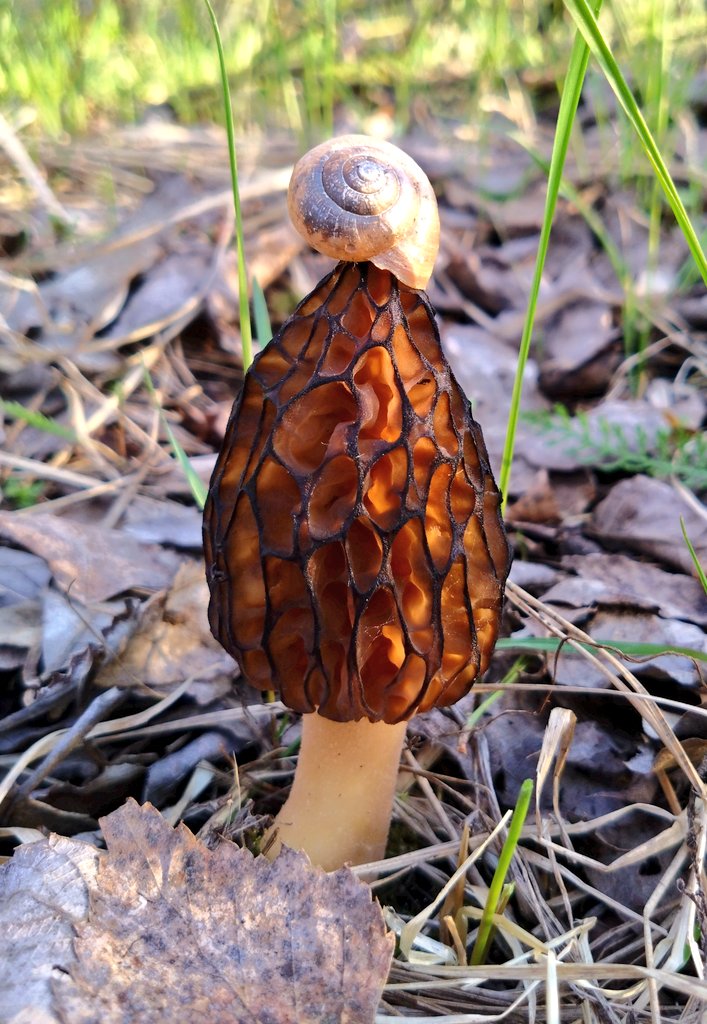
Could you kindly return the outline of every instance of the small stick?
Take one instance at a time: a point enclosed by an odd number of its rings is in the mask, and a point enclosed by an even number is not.
[[[82,742],[88,732],[98,723],[104,720],[116,706],[124,700],[127,692],[115,686],[98,696],[61,737],[51,751],[22,784],[18,786],[10,801],[15,803],[28,797],[35,788],[48,776],[55,766]]]
[[[74,221],[71,216],[56,198],[41,173],[32,160],[24,146],[4,116],[0,112],[0,145],[4,150],[9,160],[14,163],[21,175],[32,189],[50,216],[68,227],[74,227]]]

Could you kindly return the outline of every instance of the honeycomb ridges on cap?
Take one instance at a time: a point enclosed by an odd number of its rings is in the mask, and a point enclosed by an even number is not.
[[[426,296],[369,263],[341,264],[304,300],[248,371],[242,392],[234,406],[211,484],[205,514],[205,542],[212,630],[254,687],[279,690],[284,701],[297,712],[317,711],[332,720],[399,721],[422,709],[455,703],[486,669],[498,632],[509,551],[500,514],[500,500],[480,430],[442,352],[434,315]]]

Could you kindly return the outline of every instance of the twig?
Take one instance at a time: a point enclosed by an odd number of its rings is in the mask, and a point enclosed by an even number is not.
[[[127,691],[114,687],[97,696],[70,728],[61,737],[44,759],[22,784],[18,786],[11,798],[13,803],[26,799],[37,786],[48,776],[55,766],[82,742],[93,727],[107,717],[115,707],[125,699]]]
[[[37,197],[51,217],[68,227],[73,228],[75,223],[74,219],[56,198],[39,170],[35,165],[24,146],[17,136],[4,116],[0,112],[0,143],[10,161],[15,165],[22,176],[35,193]]]
[[[82,489],[94,488],[96,484],[95,478],[76,473],[72,471],[54,467],[38,461],[0,451],[0,464],[12,469],[16,469],[30,474],[39,479],[47,479],[71,487]],[[118,481],[112,481],[110,486],[115,486]]]

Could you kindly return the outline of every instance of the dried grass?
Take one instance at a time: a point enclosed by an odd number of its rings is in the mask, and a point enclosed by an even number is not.
[[[513,871],[516,892],[513,907],[494,919],[505,958],[479,968],[458,964],[458,951],[420,934],[423,924],[434,924],[434,915],[446,895],[502,831],[510,813],[500,818],[495,830],[473,836],[473,851],[420,914],[405,923],[390,910],[389,922],[399,934],[399,954],[384,995],[386,1011],[375,1018],[381,1024],[403,1015],[441,1024],[473,1024],[496,1021],[602,1021],[703,1022],[707,993],[703,972],[704,952],[698,943],[705,927],[705,848],[707,841],[706,786],[654,700],[609,649],[579,646],[592,640],[552,610],[511,583],[508,599],[520,610],[575,647],[580,656],[603,667],[609,685],[635,706],[692,785],[687,806],[674,813],[653,805],[629,805],[589,822],[567,823],[560,814],[558,797],[566,749],[571,740],[570,713],[557,708],[550,717],[536,775],[536,820],[525,827]],[[575,850],[572,841],[612,824],[620,825],[638,810],[655,815],[663,827],[658,835],[606,865]],[[586,882],[584,868],[605,874],[641,864],[667,851],[672,855],[641,915]],[[356,870],[361,872],[392,869],[398,879],[405,867],[429,865],[457,851],[449,842],[428,847],[428,861],[420,860],[420,853]],[[477,748],[478,770],[486,805],[479,809],[492,820],[499,811],[487,749],[482,742]],[[466,883],[463,916],[470,922],[478,921],[488,892],[487,885]],[[553,815],[539,814],[540,792],[552,772]],[[616,928],[616,945],[608,944],[597,920],[604,914],[624,924]],[[426,794],[420,817],[431,821],[440,816],[439,800]],[[575,919],[573,908],[590,897],[596,907],[591,917]],[[427,772],[426,787],[444,793]],[[441,812],[449,823],[441,796]]]

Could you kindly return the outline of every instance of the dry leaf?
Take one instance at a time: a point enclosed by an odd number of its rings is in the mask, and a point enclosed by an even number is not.
[[[199,510],[193,505],[186,505],[166,499],[156,500],[138,496],[127,508],[122,525],[125,533],[143,543],[167,545],[182,549],[191,549],[200,551],[202,547],[202,518]]]
[[[582,419],[572,418],[565,423],[561,420],[553,424],[524,423],[519,437],[518,450],[532,465],[562,472],[577,470],[584,466],[600,467],[610,459],[606,452],[608,438],[610,450],[619,446],[635,453],[645,447],[655,451],[659,431],[665,430],[666,422],[662,412],[645,401],[607,401],[601,403],[582,415]]]
[[[664,425],[680,426],[691,432],[699,432],[707,414],[707,394],[703,386],[695,386],[682,379],[668,380],[655,376],[648,384],[645,391],[645,399],[654,408],[660,411],[664,419]]]
[[[517,358],[516,347],[503,341],[479,327],[454,324],[447,324],[443,331],[443,347],[457,380],[471,402],[474,417],[482,423],[491,465],[498,472],[504,445]],[[534,359],[528,359],[524,374],[523,411],[546,409],[548,404],[538,390],[538,369]],[[534,471],[528,467],[524,458],[520,456],[514,460],[511,489],[514,494],[522,493],[531,482]]]
[[[615,721],[600,723],[579,717],[564,765],[559,794],[561,814],[570,822],[597,817],[635,801],[648,803],[654,798],[657,784],[651,770],[651,756],[641,760],[636,756],[644,751],[646,745],[636,740]],[[509,700],[499,701],[488,716],[482,719],[483,739],[488,745],[490,764],[497,793],[504,806],[514,806],[523,780],[536,774],[539,756],[544,742],[548,711],[541,709],[535,695],[528,695],[526,711],[509,710]],[[552,786],[546,786],[540,797],[540,806],[548,810],[552,807]]]
[[[257,244],[246,244],[246,255],[250,276],[256,278],[263,290],[280,276],[282,272],[290,267],[295,258],[304,248],[303,240],[291,225],[286,213],[285,198],[283,194],[281,203],[280,214],[271,228],[263,227],[257,233]],[[207,300],[210,311],[219,319],[222,314],[232,323],[238,304],[238,259],[234,249],[229,249],[219,263]],[[279,200],[272,197],[268,213],[276,214]]]
[[[509,506],[506,517],[507,521],[511,523],[525,523],[558,524],[562,519],[561,511],[552,489],[548,472],[544,469],[538,471],[531,484],[518,499]]]
[[[207,619],[208,592],[202,562],[190,561],[181,565],[168,592],[156,596],[142,606],[139,626],[115,658],[101,668],[97,681],[101,687],[134,685],[136,679],[156,690],[162,691],[191,677],[189,692],[199,703],[205,704],[231,690],[234,677],[238,671],[235,663],[212,636]]]
[[[304,856],[287,850],[273,864],[225,841],[210,850],[183,826],[173,831],[154,808],[129,802],[102,822],[109,850],[100,865],[97,890],[91,893],[88,919],[77,925],[76,962],[53,986],[60,1019],[67,1024],[154,1024],[195,1019],[201,1024],[313,1024],[321,1022],[364,1024],[373,1020],[392,955],[392,936],[385,933],[381,912],[371,899],[370,892],[347,868],[331,874],[312,868]]]
[[[48,676],[66,669],[73,660],[85,656],[86,649],[91,648],[87,659],[89,667],[95,656],[105,648],[110,649],[119,643],[123,624],[130,633],[134,627],[135,611],[129,606],[136,602],[115,601],[98,604],[87,607],[58,591],[48,588],[43,596],[42,607],[42,629],[41,646],[43,675]]]
[[[134,244],[104,252],[96,251],[85,265],[73,268],[41,285],[39,290],[46,309],[58,334],[69,335],[68,327],[77,332],[89,331],[88,336],[103,328],[114,319],[128,296],[131,281],[151,269],[159,251],[152,241],[141,240]]]
[[[540,378],[541,387],[544,393],[554,398],[572,397],[577,395],[598,394],[604,390],[619,360],[618,353],[609,354],[608,349],[617,336],[617,331],[613,324],[611,308],[605,303],[585,300],[565,307],[545,330]]]
[[[600,641],[625,641],[628,637],[631,642],[656,644],[662,646],[682,646],[707,653],[707,640],[703,629],[681,620],[661,617],[636,610],[617,609],[601,609],[592,617],[589,629],[591,636]],[[697,665],[691,658],[666,654],[631,664],[631,670],[651,688],[649,680],[665,681],[670,680],[682,687],[699,689],[702,674]],[[577,673],[568,667],[579,663],[579,659],[561,658],[558,664],[557,683],[577,684]],[[585,666],[585,676],[582,685],[591,685],[594,678],[593,666]],[[665,694],[683,700],[684,694],[677,692]],[[604,679],[600,684],[597,677],[595,685],[604,685]]]
[[[47,314],[42,301],[39,290],[33,281],[29,278],[9,277],[0,280],[0,314],[10,330],[15,331],[19,334],[26,335],[28,331],[43,327],[47,319]],[[3,371],[10,369],[3,361],[2,367]]]
[[[534,236],[540,232],[544,216],[546,199],[544,181],[534,183],[522,196],[511,197],[499,202],[487,201],[485,206],[492,219],[497,232],[507,238],[515,238],[529,235]]]
[[[51,574],[43,559],[31,553],[0,546],[0,606],[4,607],[26,600],[36,600],[49,582]]]
[[[447,274],[465,297],[495,315],[513,305],[510,296],[517,297],[518,292],[517,281],[506,265],[494,258],[487,249],[482,257],[478,251],[463,251],[454,253],[447,267]]]
[[[577,607],[595,604],[621,606],[657,611],[664,618],[682,619],[707,628],[707,598],[700,583],[696,578],[673,572],[667,572],[655,565],[618,554],[610,555],[594,553],[586,555],[574,555],[563,558],[561,566],[571,568],[579,576],[567,577],[542,596],[546,602]]]
[[[103,601],[117,594],[134,589],[158,590],[168,586],[174,575],[179,560],[171,553],[133,541],[122,532],[88,524],[74,522],[65,517],[41,514],[25,517],[9,512],[0,512],[0,535],[38,555],[46,561],[60,587],[85,604]]]
[[[0,922],[4,938],[4,955],[0,960],[1,1023],[13,1024],[164,1024],[195,1019],[201,1024],[365,1024],[373,1021],[392,956],[393,937],[386,932],[380,910],[371,900],[370,890],[346,868],[330,874],[311,866],[304,855],[285,850],[273,864],[225,841],[211,850],[182,825],[175,831],[151,805],[140,807],[132,800],[102,821],[109,852],[101,853],[87,844],[55,836],[21,848],[0,871]]]
[[[55,836],[46,840],[20,847],[9,862],[0,869],[0,928],[3,938],[3,954],[0,958],[0,1020],[5,1024],[35,1024],[58,1020],[51,1011],[50,981],[56,967],[66,969],[73,961],[73,924],[86,918],[88,911],[88,892],[94,887],[99,853],[90,845]]]
[[[620,481],[595,509],[592,518],[592,534],[607,546],[625,547],[661,561],[691,575],[694,574],[694,565],[681,533],[680,516],[684,518],[687,531],[698,557],[703,565],[707,559],[707,524],[700,514],[668,483],[640,475]]]
[[[599,644],[648,643],[666,648],[673,646],[707,651],[704,629],[689,622],[644,610],[638,601],[632,602],[627,598],[618,599],[598,581],[568,579],[559,583],[541,597],[544,603],[557,607],[568,621],[580,624]],[[621,659],[652,691],[659,682],[661,695],[681,700],[685,697],[679,688],[698,689],[702,675],[697,665],[689,656],[667,654],[637,659]],[[599,665],[577,658],[564,649],[552,663],[554,682],[560,686],[602,689],[606,686],[606,676]],[[546,627],[530,619],[525,627],[527,634],[534,636],[547,636]],[[665,683],[675,684],[677,690],[665,693]]]
[[[42,634],[41,623],[42,606],[37,601],[23,601],[0,608],[0,669],[18,668],[24,664],[27,650],[39,646]]]
[[[154,264],[128,298],[119,315],[103,336],[122,342],[128,340],[132,341],[149,336],[188,311],[190,305],[196,302],[209,277],[211,250],[203,245],[197,243],[192,251],[172,253],[159,263]]]

